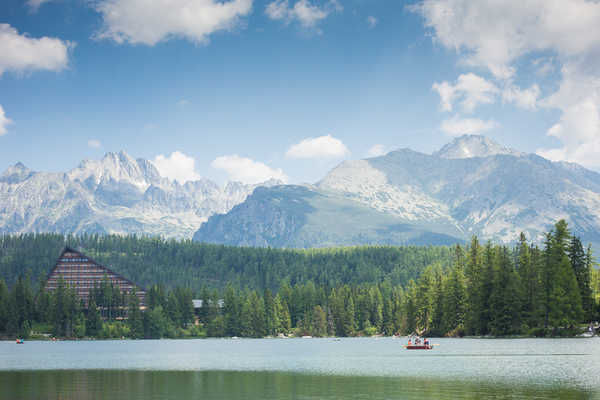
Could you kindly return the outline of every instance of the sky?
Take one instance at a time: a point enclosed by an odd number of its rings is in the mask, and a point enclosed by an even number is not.
[[[122,151],[153,161],[162,175],[184,182],[204,177],[222,182],[232,179],[253,184],[273,177],[289,183],[315,183],[340,161],[376,156],[401,147],[431,153],[461,134],[483,134],[506,146],[555,160],[575,162],[600,171],[600,1],[596,0],[224,0],[1,0],[0,5],[0,172],[19,161],[37,171],[68,171],[84,159],[100,159],[105,153]]]

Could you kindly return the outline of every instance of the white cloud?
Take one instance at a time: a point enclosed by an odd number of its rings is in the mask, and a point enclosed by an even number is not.
[[[274,169],[263,163],[245,157],[241,157],[237,155],[224,155],[216,158],[211,164],[213,168],[225,171],[228,175],[230,180],[250,184],[262,183],[270,179],[275,179],[287,182],[288,178],[281,169]]]
[[[481,104],[489,104],[495,102],[495,97],[499,90],[493,83],[473,73],[459,75],[455,86],[445,81],[441,83],[434,83],[432,89],[439,93],[442,111],[453,111],[453,106],[455,101],[460,101],[463,110],[467,112],[473,112],[476,107]]]
[[[367,19],[367,24],[368,24],[370,28],[374,28],[378,23],[378,21],[376,17],[372,16],[368,16]]]
[[[451,136],[460,136],[466,134],[479,134],[490,130],[496,127],[497,123],[492,120],[483,120],[475,118],[461,118],[454,116],[453,118],[444,120],[440,127],[442,131]]]
[[[6,71],[22,72],[33,70],[41,70],[60,71],[67,67],[68,61],[69,49],[73,47],[73,43],[55,38],[44,37],[40,38],[31,38],[26,35],[19,35],[16,29],[7,24],[0,24],[0,76]]]
[[[343,157],[351,153],[341,140],[340,140],[329,135],[312,138],[307,138],[298,143],[291,146],[286,153],[286,157],[293,158],[336,158]]]
[[[27,3],[27,4],[31,10],[31,11],[36,12],[38,12],[37,11],[41,5],[47,2],[52,1],[50,0],[28,0]]]
[[[252,0],[232,0],[226,1],[201,0],[98,0],[96,10],[102,14],[103,26],[95,37],[111,39],[120,44],[126,42],[137,44],[154,45],[159,42],[176,37],[185,38],[196,43],[203,43],[207,41],[210,34],[223,30],[231,30],[237,26],[241,18],[249,14],[252,7]]]
[[[368,158],[377,157],[384,155],[387,153],[386,147],[384,145],[380,144],[375,144],[367,151],[366,155]]]
[[[89,141],[88,139],[88,147],[93,148],[101,148],[102,146],[101,142],[98,140],[94,139],[90,139]]]
[[[292,7],[287,0],[275,0],[268,4],[265,10],[265,14],[271,19],[284,21],[285,23],[289,23],[293,21],[298,21],[303,27],[308,28],[315,27],[318,22],[324,19],[333,12],[340,12],[343,8],[337,0],[331,0],[323,6],[314,5],[308,0],[299,0]]]
[[[558,91],[542,101],[543,106],[563,110],[560,120],[547,131],[548,135],[558,138],[562,143],[562,147],[551,149],[538,149],[538,154],[550,159],[577,162],[590,167],[600,168],[600,77],[587,75],[576,65],[565,65],[562,70],[563,80]]]
[[[410,9],[418,12],[424,17],[425,25],[432,29],[434,40],[461,55],[464,64],[488,69],[504,88],[502,95],[503,101],[513,102],[520,107],[533,109],[539,107],[558,109],[561,113],[560,120],[549,129],[547,134],[557,138],[562,142],[561,146],[553,149],[540,149],[538,153],[553,159],[578,162],[588,166],[600,166],[594,154],[598,154],[600,131],[598,120],[600,111],[600,0],[510,0],[499,1],[485,0],[424,0]],[[513,85],[518,69],[520,58],[527,55],[534,57],[540,53],[549,54],[553,64],[543,63],[538,69],[537,73],[543,75],[554,69],[553,63],[563,71],[559,90],[545,98],[539,99],[543,89],[533,84],[529,89],[521,90]],[[451,98],[451,91],[443,87],[449,94],[445,97]]]
[[[177,104],[180,107],[184,107],[190,104],[190,102],[186,99],[182,99],[178,101]]]
[[[527,1],[517,0],[494,1],[490,0],[424,0],[419,5],[411,8],[424,16],[426,26],[433,29],[435,39],[448,48],[454,49],[465,56],[464,60],[467,64],[486,67],[497,77],[505,79],[511,77],[516,71],[512,63],[519,57],[532,51],[553,50],[565,56],[570,56],[584,54],[597,47],[600,42],[600,3],[596,1],[580,0],[531,0]]]
[[[541,91],[538,85],[534,83],[530,88],[526,89],[521,89],[514,85],[510,85],[505,88],[502,93],[502,97],[503,101],[509,103],[513,103],[520,108],[527,109],[536,109],[538,100],[540,96]]]
[[[6,118],[5,112],[2,106],[0,104],[0,137],[8,132],[7,127],[9,125],[13,123],[14,122],[7,117]]]
[[[536,109],[537,102],[541,92],[539,87],[536,83],[527,89],[522,89],[513,84],[511,80],[504,82],[504,86],[502,90],[492,82],[473,73],[468,73],[459,75],[456,83],[453,85],[446,81],[439,83],[435,82],[431,88],[439,93],[442,111],[453,111],[455,103],[459,102],[464,112],[473,112],[479,105],[486,104],[492,104],[496,102],[498,95],[502,97],[503,102],[515,104],[518,108],[532,109]]]
[[[170,156],[166,157],[163,155],[156,156],[152,162],[156,167],[162,177],[166,177],[177,181],[182,184],[188,181],[200,180],[200,175],[195,170],[195,162],[194,158],[176,150]]]

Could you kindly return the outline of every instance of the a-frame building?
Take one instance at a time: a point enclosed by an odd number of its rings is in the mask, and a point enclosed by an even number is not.
[[[106,278],[116,288],[120,288],[120,291],[128,294],[132,292],[134,288],[140,300],[140,304],[144,306],[145,295],[146,291],[141,287],[98,263],[84,254],[68,247],[62,251],[54,267],[48,276],[45,286],[45,290],[52,291],[56,289],[61,278],[65,284],[74,289],[78,297],[87,304],[91,290],[95,287],[99,287]]]

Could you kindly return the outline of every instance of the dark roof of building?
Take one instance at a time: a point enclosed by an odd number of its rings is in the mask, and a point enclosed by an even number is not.
[[[104,269],[108,272],[127,282],[133,286],[138,288],[147,293],[147,290],[143,287],[122,276],[121,274],[115,272],[109,268],[97,262],[93,259],[80,251],[78,251],[66,245],[60,254],[54,266],[47,276],[46,280],[52,275],[58,266],[58,264],[63,255],[68,252],[76,253],[88,259],[89,262],[91,262]]]

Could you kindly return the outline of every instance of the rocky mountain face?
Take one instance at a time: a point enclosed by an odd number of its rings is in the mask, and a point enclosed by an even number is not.
[[[600,175],[575,164],[552,162],[533,154],[525,154],[502,146],[482,136],[462,136],[431,155],[403,149],[375,158],[342,162],[314,186],[292,188],[279,186],[258,190],[243,203],[233,208],[228,214],[212,216],[194,235],[195,240],[231,244],[286,247],[306,247],[371,243],[390,244],[424,243],[435,244],[463,241],[475,234],[482,239],[511,244],[522,231],[532,240],[542,242],[544,233],[559,219],[566,218],[572,230],[587,242],[600,243]]]
[[[102,160],[85,160],[77,167],[65,173],[33,172],[20,163],[7,169],[0,177],[0,233],[47,232],[74,233],[105,233],[162,235],[166,237],[189,238],[208,217],[216,213],[226,213],[234,206],[244,201],[258,185],[245,185],[238,182],[230,182],[224,188],[207,179],[180,184],[176,181],[161,177],[154,165],[145,159],[134,159],[124,152],[107,154]],[[270,181],[260,185],[270,186],[282,183],[277,181]]]
[[[441,158],[454,159],[477,158],[503,154],[517,156],[522,156],[525,154],[503,146],[484,136],[478,135],[464,135],[443,146],[440,150],[434,153],[433,155]]]
[[[455,229],[443,225],[432,227],[418,226],[395,216],[383,213],[336,193],[326,192],[312,186],[281,185],[279,186],[258,188],[246,201],[236,206],[228,214],[212,216],[194,235],[194,240],[232,245],[272,247],[300,248],[380,244],[384,245],[407,244],[427,245],[432,244],[452,244],[461,241],[451,234],[461,234]]]
[[[571,163],[552,162],[536,155],[509,149],[481,136],[462,136],[430,155],[403,148],[380,157],[343,162],[314,185],[283,185],[275,180],[252,186],[233,182],[221,187],[207,178],[183,184],[161,177],[153,163],[143,159],[134,159],[124,152],[107,154],[102,160],[87,160],[66,173],[34,172],[19,162],[0,175],[0,234],[32,232],[148,234],[235,245],[287,247],[314,247],[365,244],[448,244],[468,240],[474,233],[483,239],[511,244],[523,230],[531,240],[543,242],[543,235],[558,219],[565,218],[573,232],[585,241],[600,245],[600,174]]]

